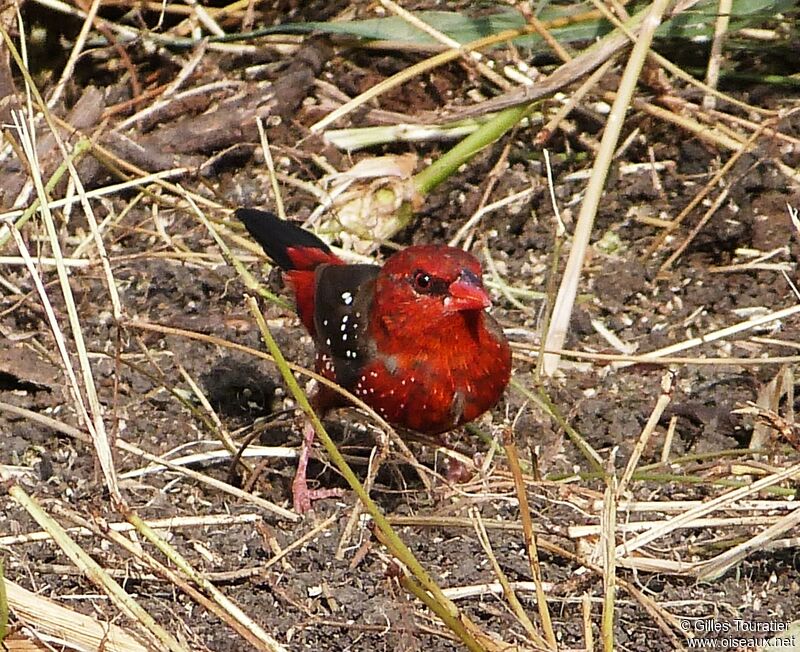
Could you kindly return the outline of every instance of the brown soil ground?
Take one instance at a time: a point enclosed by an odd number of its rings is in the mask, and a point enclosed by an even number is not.
[[[261,337],[245,302],[246,288],[195,214],[166,190],[133,202],[136,191],[116,193],[95,204],[99,219],[114,216],[104,235],[127,326],[116,328],[102,269],[93,250],[69,276],[107,425],[119,437],[155,455],[170,457],[219,448],[213,426],[186,378],[195,380],[237,443],[257,428],[257,444],[296,448],[300,424],[291,411],[274,420],[270,415],[293,406],[275,366],[250,355],[179,335],[142,330],[129,322],[149,322],[201,333],[262,350]],[[764,137],[725,174],[726,198],[667,272],[658,268],[688,235],[710,204],[704,201],[653,255],[644,255],[661,231],[650,218],[674,219],[730,155],[670,125],[633,111],[622,138],[637,130],[607,182],[566,347],[575,351],[617,353],[595,326],[598,321],[641,354],[793,305],[800,243],[785,206],[800,207],[800,193],[776,163],[798,166],[797,142]],[[389,558],[367,528],[345,532],[355,501],[352,494],[318,503],[316,513],[294,523],[198,482],[163,471],[123,481],[123,493],[130,506],[146,519],[253,515],[254,520],[171,529],[169,542],[289,650],[457,650],[441,622],[398,586]],[[410,225],[394,237],[396,245],[448,241],[481,204],[533,187],[525,199],[486,215],[476,229],[472,251],[484,257],[484,246],[517,301],[494,289],[494,314],[520,346],[513,377],[523,390],[546,393],[557,410],[605,461],[613,454],[620,475],[660,395],[666,366],[638,365],[614,370],[603,362],[567,359],[556,378],[539,381],[533,363],[542,328],[542,292],[559,279],[569,242],[560,249],[540,150],[532,144],[540,124],[531,124],[489,147],[427,198]],[[797,362],[783,365],[675,364],[671,400],[640,460],[650,471],[630,484],[629,497],[639,501],[706,500],[724,493],[729,482],[753,480],[798,461],[796,451],[770,429],[769,455],[747,454],[755,420],[734,410],[759,401],[779,373],[792,385]],[[530,481],[529,498],[541,540],[542,572],[554,625],[563,649],[585,649],[582,599],[589,597],[595,638],[599,635],[603,578],[546,546],[550,543],[586,557],[595,554],[597,534],[576,538],[570,527],[598,524],[604,487],[555,419],[515,387],[476,428],[497,438],[508,425],[523,459],[535,458],[541,481]],[[431,493],[392,447],[370,493],[391,517],[428,517],[397,531],[442,587],[462,587],[497,581],[469,517],[475,508],[486,524],[499,565],[511,581],[532,581],[519,524],[518,502],[502,455],[462,485],[448,485],[439,476]],[[676,624],[686,617],[785,623],[800,615],[796,530],[781,534],[786,546],[760,546],[718,580],[699,582],[693,574],[618,571],[619,576],[676,619],[669,637],[634,592],[618,587],[614,628],[618,650],[671,650],[684,640]],[[352,96],[415,61],[412,55],[338,48],[323,56],[318,85],[308,84],[286,115],[267,124],[288,216],[304,220],[318,204],[315,197],[286,177],[316,183],[323,174],[316,156],[342,171],[351,165],[349,158],[309,133],[333,87]],[[56,346],[31,279],[19,264],[0,265],[0,401],[80,427],[59,366]],[[70,515],[118,521],[90,446],[27,418],[0,410],[0,464],[15,466],[18,482],[66,526]],[[116,570],[125,589],[193,650],[240,650],[248,647],[231,629],[166,580],[151,576],[121,549],[94,536],[77,539],[104,568]],[[98,619],[127,624],[53,542],[4,542],[5,576]],[[246,131],[247,146],[180,180],[184,187],[224,206],[274,206],[257,137]],[[573,135],[558,131],[549,142],[560,215],[571,232],[586,183],[586,143],[601,136],[604,119],[591,96],[572,117]],[[379,99],[380,109],[413,115],[462,98],[485,82],[459,63],[451,63]],[[206,52],[191,85],[227,80],[250,85],[281,83],[297,52],[266,48],[256,53]],[[763,525],[686,527],[659,538],[642,550],[653,559],[690,562],[710,558],[757,534]],[[797,354],[800,318],[795,315],[677,355],[751,358]],[[332,413],[325,422],[362,480],[377,433],[367,416],[351,408]],[[130,98],[130,82],[109,69],[109,50],[88,57],[66,91],[65,105],[72,108],[91,83],[104,89],[106,108]],[[456,601],[479,626],[511,643],[528,640],[502,596],[481,593]],[[312,363],[312,343],[291,311],[264,301],[263,310],[287,359],[306,366]],[[294,461],[267,458],[249,491],[289,508]],[[191,54],[154,53],[132,46],[129,53],[148,88],[167,83]],[[180,126],[170,137],[193,132],[194,111],[213,111],[214,101],[125,131],[133,138],[168,138],[155,127]],[[8,494],[0,496],[0,537],[41,529]],[[782,108],[792,92],[759,87],[734,89],[738,97],[762,108]],[[58,225],[65,251],[72,252],[89,231],[84,214],[77,208]],[[347,486],[319,450],[308,474],[322,486]],[[482,463],[488,445],[473,434],[457,432],[448,444]],[[67,316],[54,269],[46,266],[41,277],[67,336]],[[414,152],[424,159],[435,159],[446,143],[374,148],[369,154]],[[409,442],[422,465],[443,469],[447,455],[429,443]],[[229,145],[208,143],[175,153],[201,165]],[[678,511],[619,511],[618,523],[669,518]],[[800,402],[791,390],[775,405],[788,430]],[[334,520],[274,564],[274,552],[299,540],[331,515]],[[292,19],[325,20],[342,8],[317,5]],[[115,462],[120,474],[146,465],[134,455],[120,451]],[[202,463],[195,470],[228,481],[229,463]],[[794,115],[773,128],[791,139],[800,138],[800,121]],[[86,171],[90,189],[113,182],[107,172]],[[768,252],[781,269],[740,265]],[[524,608],[538,622],[533,592],[518,592]],[[673,416],[669,464],[658,465]],[[28,225],[24,234],[34,254],[38,226]],[[725,510],[709,516],[750,515],[756,512]],[[753,497],[780,501],[792,496],[764,493]],[[508,164],[498,178],[493,168],[503,156]],[[62,37],[75,38],[74,25],[64,24]],[[1,254],[18,255],[12,240]],[[635,535],[629,531],[618,534],[618,544]],[[30,6],[29,20],[45,20]],[[268,286],[284,293],[274,275]],[[216,221],[223,213],[204,209]]]

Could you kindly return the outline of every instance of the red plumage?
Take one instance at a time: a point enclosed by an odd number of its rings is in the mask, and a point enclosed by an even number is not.
[[[236,214],[274,262],[282,269],[294,292],[300,318],[315,341],[317,371],[352,392],[394,425],[429,434],[442,433],[478,417],[497,403],[510,379],[511,349],[497,322],[485,310],[491,302],[482,284],[480,264],[471,254],[452,247],[434,245],[412,246],[390,256],[382,268],[374,265],[350,265],[341,260],[316,236],[267,212],[240,208]],[[338,394],[323,386],[314,399],[321,410],[342,404]],[[295,507],[308,508],[309,500],[298,502],[296,494]],[[304,476],[301,487],[295,484],[295,492],[306,490]]]
[[[285,272],[285,278],[293,289],[299,316],[304,325],[311,335],[315,338],[314,313],[315,285],[315,269],[320,265],[326,264],[343,265],[343,261],[331,253],[316,249],[305,247],[293,247],[287,249],[287,254],[292,262],[293,268]]]

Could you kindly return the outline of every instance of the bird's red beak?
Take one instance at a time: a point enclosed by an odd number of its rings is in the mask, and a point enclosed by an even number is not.
[[[491,305],[491,300],[486,290],[482,287],[480,279],[474,274],[468,271],[464,271],[459,278],[450,285],[448,289],[448,295],[445,300],[445,306],[449,312],[453,312],[477,310],[483,310]]]

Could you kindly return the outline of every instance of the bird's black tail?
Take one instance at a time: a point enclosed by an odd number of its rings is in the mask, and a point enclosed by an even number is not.
[[[272,212],[246,208],[240,208],[235,211],[236,217],[241,220],[254,240],[259,243],[266,253],[281,269],[290,270],[298,268],[286,250],[294,248],[319,249],[326,253],[331,254],[329,247],[315,235],[290,222],[280,219]]]

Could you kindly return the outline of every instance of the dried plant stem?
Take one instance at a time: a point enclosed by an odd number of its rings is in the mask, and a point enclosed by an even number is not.
[[[310,127],[312,134],[322,131],[335,122],[365,103],[423,73],[461,57],[466,53],[479,50],[517,37],[534,31],[532,26],[517,30],[509,30],[473,41],[458,48],[445,51],[402,70],[394,75],[382,81],[338,108]]]
[[[635,97],[631,102],[631,106],[661,120],[680,127],[688,132],[693,136],[714,146],[733,151],[737,151],[745,145],[746,141],[745,137],[729,129],[725,129],[719,124],[714,128],[687,115],[680,115],[675,112]],[[609,101],[617,95],[610,92],[603,95]]]
[[[194,569],[188,561],[172,546],[134,512],[131,511],[125,514],[128,521],[149,541],[163,554],[188,578],[199,587],[229,616],[245,627],[249,633],[248,637],[251,641],[261,643],[261,648],[273,652],[286,652],[285,648],[273,637],[261,628],[234,603],[206,578]]]
[[[378,0],[384,7],[418,29],[424,32],[449,48],[460,51],[461,44],[448,36],[432,27],[409,11],[404,9],[392,0]],[[483,62],[483,55],[476,51],[463,52],[462,59],[467,65],[476,67],[480,73],[500,88],[508,91],[512,85],[504,78]]]
[[[696,507],[681,513],[663,523],[661,527],[648,530],[620,545],[617,550],[617,556],[629,556],[635,551],[676,529],[682,527],[688,522],[731,504],[738,500],[748,497],[800,474],[800,464],[795,464],[787,468],[771,474],[759,480],[734,489],[707,501]]]
[[[151,570],[155,576],[165,579],[205,609],[216,616],[237,633],[246,641],[257,650],[264,649],[264,644],[251,629],[249,618],[243,622],[229,614],[224,608],[198,588],[172,566],[167,566],[145,550],[137,539],[126,536],[116,529],[106,528],[101,529],[94,523],[73,512],[57,505],[57,513],[70,520],[83,530],[87,530],[96,536],[105,538],[126,551],[141,564]],[[135,532],[137,528],[134,524],[127,523]],[[128,577],[126,572],[122,577]]]
[[[275,166],[266,132],[264,128],[262,119],[260,116],[256,118],[256,123],[260,138],[263,153],[269,174],[270,182],[278,216],[282,219],[286,219],[285,209],[276,174]]]
[[[29,206],[24,209],[15,210],[0,214],[0,251],[11,236],[8,225],[4,221],[9,220],[16,219],[15,225],[17,229],[21,229],[39,209],[40,203],[39,197],[35,197]],[[52,191],[62,179],[68,168],[65,162],[62,162],[45,185],[45,196],[49,197]],[[80,139],[75,145],[71,154],[72,158],[76,161],[80,159],[85,152],[89,150],[89,142],[84,139]],[[54,208],[54,203],[50,202],[50,209]]]
[[[0,557],[0,641],[6,640],[9,614],[8,596],[6,590],[6,582],[5,578],[3,561]]]
[[[616,61],[617,57],[611,56],[604,64],[599,67],[574,91],[569,96],[565,103],[551,116],[543,127],[540,133],[548,138],[553,134],[558,127],[567,117],[575,107],[579,105],[584,96],[598,84],[600,80],[604,78],[606,74]],[[548,180],[552,190],[551,173],[548,159]]]
[[[669,236],[708,195],[719,183],[746,151],[746,148],[740,148],[734,152],[720,169],[715,173],[713,177],[692,199],[670,223],[669,227],[658,235],[641,256],[641,260],[646,260],[656,251],[660,248]],[[668,264],[664,263],[661,268],[662,271],[668,268]]]
[[[592,626],[591,598],[588,593],[584,593],[581,600],[582,614],[582,620],[584,636],[584,644],[585,652],[594,652],[594,638]]]
[[[42,509],[40,505],[19,486],[15,484],[8,488],[9,494],[20,506],[24,508],[39,525],[50,534],[62,550],[77,568],[112,600],[117,608],[140,626],[141,630],[158,649],[165,648],[175,652],[186,652],[187,648],[183,647],[176,639],[159,625],[148,612],[141,607],[130,595],[111,578],[97,562],[72,540],[65,530]]]
[[[800,312],[800,305],[795,305],[764,315],[760,315],[727,327],[707,333],[700,337],[695,337],[648,353],[646,357],[660,358],[674,353],[722,339],[757,327],[767,323],[785,319]],[[615,369],[629,366],[634,363],[626,361],[611,364]],[[797,356],[786,356],[792,358]]]
[[[504,595],[512,611],[525,630],[532,643],[538,648],[555,650],[555,644],[544,640],[538,632],[522,606],[508,578],[502,569],[493,551],[489,537],[478,509],[473,507],[470,512],[478,539],[503,590]],[[542,586],[540,582],[535,580],[538,587]],[[537,587],[537,601],[540,591]]]
[[[616,503],[618,492],[617,481],[613,469],[613,464],[610,460],[603,509],[601,521],[602,529],[602,534],[600,539],[602,547],[601,551],[603,562],[603,581],[604,591],[603,608],[601,620],[601,636],[605,652],[615,652],[613,625],[614,621],[616,592]],[[612,461],[615,451],[612,451]]]
[[[467,629],[462,621],[453,613],[444,607],[413,577],[403,574],[399,579],[400,586],[423,602],[467,647],[472,652],[488,652],[486,647],[477,641]]]
[[[118,448],[150,462],[190,478],[195,481],[211,487],[245,502],[251,503],[285,520],[294,521],[301,520],[298,515],[264,499],[254,495],[212,477],[184,467],[147,452],[130,443],[120,439],[116,439],[115,444]],[[68,425],[42,414],[0,401],[0,411],[7,412],[19,416],[85,443],[91,443],[90,437],[83,431]]]
[[[554,632],[546,596],[543,587],[543,581],[535,533],[534,533],[530,507],[527,496],[527,491],[520,464],[516,446],[513,437],[513,433],[509,430],[505,430],[503,441],[509,468],[513,477],[517,496],[519,501],[520,519],[522,525],[523,535],[531,569],[531,575],[536,585],[537,605],[548,648],[552,650],[557,650],[557,641]]]
[[[40,204],[40,210],[56,264],[59,282],[63,296],[81,373],[82,387],[72,383],[74,401],[92,435],[92,440],[99,464],[112,500],[121,505],[123,500],[118,486],[109,437],[105,427],[102,410],[87,353],[78,313],[53,218],[48,205],[48,197],[42,179],[32,127],[33,116],[29,116],[31,124],[26,123],[21,113],[13,113],[13,117],[20,142],[30,167],[32,178]],[[75,184],[102,263],[115,321],[119,321],[122,313],[120,301],[110,264],[92,208],[87,199],[80,178],[49,111],[12,41],[6,31],[0,27],[0,32],[11,54],[24,77],[27,91],[35,96],[55,142]],[[71,369],[72,363],[68,356],[64,357],[66,347],[61,350],[65,370]],[[50,322],[57,339],[60,327],[53,314]],[[28,252],[17,233],[17,244],[24,256]],[[40,292],[41,301],[49,302],[42,286]]]
[[[644,17],[638,39],[631,53],[606,125],[587,189],[582,203],[573,238],[572,246],[556,299],[545,342],[545,348],[550,351],[562,348],[565,341],[582,268],[594,220],[614,153],[624,121],[625,113],[631,102],[637,81],[655,32],[661,21],[661,17],[669,4],[668,0],[655,0]],[[545,375],[552,375],[558,367],[560,356],[556,353],[545,353],[542,368]]]
[[[708,562],[700,564],[702,568],[698,576],[699,581],[713,581],[718,579],[734,566],[740,562],[752,552],[761,548],[784,533],[792,530],[800,524],[800,508],[782,517],[775,523],[771,525],[755,536],[714,558]]]
[[[227,244],[216,229],[200,209],[193,197],[184,192],[184,197],[191,207],[195,214],[201,222],[207,229],[219,247],[226,259],[230,261],[242,279],[246,287],[273,303],[288,310],[290,306],[286,300],[268,291],[254,278],[240,261],[231,252]]]
[[[102,0],[92,0],[83,22],[81,29],[76,39],[67,62],[64,64],[60,78],[48,100],[47,106],[52,109],[59,101],[68,81],[72,78],[75,66],[80,56]]]
[[[663,413],[671,399],[671,394],[674,377],[672,373],[668,371],[662,376],[661,385],[661,392],[648,420],[639,437],[617,487],[617,500],[623,495],[635,471],[640,458],[652,434],[659,422]]]
[[[369,457],[368,470],[364,485],[366,492],[371,492],[379,470],[386,458],[389,452],[388,441],[385,439],[373,447]],[[353,533],[360,522],[363,508],[362,504],[359,501],[354,507],[344,527],[334,556],[338,560],[343,560]]]
[[[711,88],[716,88],[719,79],[719,75],[722,59],[722,48],[725,36],[727,32],[732,8],[732,0],[719,0],[719,6],[715,23],[715,27],[707,69],[705,82]],[[703,97],[703,108],[707,110],[714,108],[716,98],[710,94]]]
[[[9,652],[29,652],[59,649],[86,650],[101,650],[105,652],[151,652],[154,648],[152,642],[144,638],[150,645],[143,645],[141,641],[131,635],[125,627],[109,622],[101,622],[97,619],[65,607],[55,601],[28,590],[8,579],[0,580],[0,592],[5,592],[8,600],[7,606],[13,611],[19,624],[24,624],[29,631],[30,637],[35,639],[47,635],[66,644],[64,648],[54,646],[46,647],[39,641],[26,648],[20,640],[5,639],[4,633],[0,630],[0,640],[4,639],[5,649]]]
[[[59,353],[63,371],[66,376],[76,410],[90,434],[90,441],[98,454],[111,495],[120,503],[122,502],[108,441],[98,403],[90,403],[87,407],[82,390],[88,391],[86,385],[88,381],[94,389],[93,381],[75,304],[71,292],[63,259],[58,255],[53,256],[57,265],[72,328],[82,367],[84,384],[80,383],[76,374],[63,332],[60,326],[51,302],[22,236],[13,225],[9,224],[19,251],[24,259],[48,320]],[[53,223],[50,219],[48,229],[54,245],[54,253],[60,253]]]
[[[549,415],[563,428],[570,440],[578,449],[592,468],[593,472],[603,474],[603,469],[601,458],[581,434],[571,426],[555,404],[546,393],[543,387],[539,387],[539,391],[536,395],[513,378],[509,384],[513,389],[522,393],[525,397],[541,407]]]
[[[653,354],[631,355],[595,353],[570,349],[562,349],[555,351],[563,357],[579,360],[597,361],[602,363],[613,362],[612,367],[617,368],[638,364],[649,365],[683,365],[716,366],[734,365],[745,366],[761,366],[794,364],[800,362],[800,355],[792,356],[773,356],[762,358],[730,357],[686,357],[662,355],[662,350],[656,350]],[[537,361],[537,356],[527,354],[517,346],[513,356],[519,359],[534,363]],[[703,343],[702,341],[686,346],[690,348]]]
[[[142,177],[137,177],[117,184],[113,184],[92,190],[86,192],[86,198],[91,199],[118,194],[128,189],[146,185],[185,174],[189,171],[184,168],[177,168],[150,174],[142,173]],[[36,197],[30,206],[24,209],[15,209],[0,214],[0,220],[22,218],[17,224],[19,229],[38,209],[39,201]],[[73,159],[78,160],[79,156],[98,147],[83,137],[76,143],[72,153]],[[52,189],[57,185],[67,168],[66,164],[62,164],[56,171],[45,187],[48,198]],[[51,201],[48,204],[51,211],[55,209],[74,205],[81,199],[72,197],[67,197]],[[0,227],[0,248],[6,242],[8,234]]]
[[[203,391],[191,375],[186,370],[182,365],[178,364],[177,367],[179,372],[188,385],[207,414],[208,418],[204,421],[211,424],[213,432],[224,447],[235,458],[239,451],[239,446],[235,443]],[[250,474],[253,471],[249,464],[240,458],[239,462]]]

